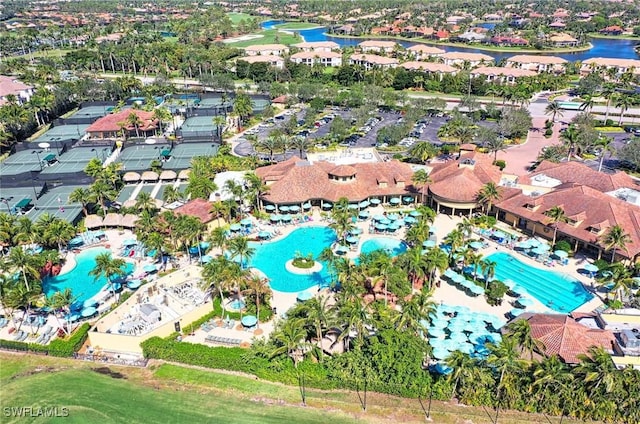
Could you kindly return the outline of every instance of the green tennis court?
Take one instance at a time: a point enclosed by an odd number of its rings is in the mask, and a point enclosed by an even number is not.
[[[69,200],[69,194],[79,187],[86,188],[86,186],[74,186],[60,186],[51,189],[35,201],[35,207],[30,211],[29,215],[32,220],[37,220],[42,214],[47,213],[70,222],[74,222],[78,217],[83,209],[79,203],[71,203]]]
[[[0,166],[0,176],[6,177],[15,176],[31,172],[40,171],[43,167],[38,161],[38,157],[42,161],[49,153],[41,150],[23,150],[9,156]],[[35,151],[43,152],[36,154]]]
[[[51,143],[78,140],[84,136],[86,128],[88,128],[88,124],[71,124],[67,125],[62,125],[53,127],[31,142],[36,146],[41,143]]]
[[[228,107],[232,105],[232,99],[227,99],[224,103],[222,97],[208,97],[206,98],[202,98],[198,103],[198,108],[219,108]]]
[[[111,112],[114,108],[114,106],[86,106],[76,112],[69,117],[70,119],[77,118],[85,118],[89,119],[98,118],[105,116]]]
[[[2,197],[6,200],[6,204],[4,201],[0,202],[0,212],[14,213],[17,205],[25,199],[31,199],[32,203],[35,198],[36,193],[32,187],[20,187],[16,188],[2,188]]]
[[[152,183],[154,184],[144,184],[138,194],[142,193],[143,192],[150,194],[151,194],[154,189],[156,185],[156,183]]]
[[[86,167],[90,160],[94,158],[99,158],[103,162],[111,153],[111,147],[95,148],[88,148],[74,148],[69,150],[58,158],[58,162],[44,168],[41,173],[45,175],[53,175],[59,173],[73,173],[82,172]]]
[[[193,157],[202,156],[215,156],[219,148],[218,144],[208,143],[183,143],[178,145],[172,150],[170,159],[163,164],[163,169],[179,170],[188,169],[191,167],[191,161]]]
[[[128,185],[124,187],[123,188],[120,192],[116,200],[117,202],[121,204],[130,199],[131,196],[137,187],[137,183],[136,185]]]
[[[160,159],[161,153],[165,150],[170,150],[170,145],[161,145],[157,144],[153,145],[149,144],[142,144],[125,148],[121,153],[119,161],[123,164],[123,171],[141,171],[148,170],[152,161]]]
[[[216,127],[213,123],[213,116],[195,116],[186,119],[186,121],[182,124],[181,129],[183,132],[188,131],[213,131]]]

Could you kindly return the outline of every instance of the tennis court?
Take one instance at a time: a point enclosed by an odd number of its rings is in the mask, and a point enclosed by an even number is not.
[[[88,128],[89,124],[72,124],[68,125],[62,125],[56,126],[50,129],[33,141],[35,147],[40,143],[53,143],[78,140],[84,136],[86,128]]]
[[[70,222],[74,222],[78,217],[83,209],[79,203],[73,203],[69,202],[69,194],[79,187],[86,188],[86,186],[74,186],[61,186],[53,188],[39,198],[35,203],[35,208],[28,214],[32,220],[37,220],[42,214],[47,213]]]
[[[36,193],[32,187],[6,188],[3,187],[2,192],[2,197],[7,200],[6,204],[4,201],[0,202],[0,212],[7,212],[13,214],[17,212],[16,206],[25,199],[30,199],[32,203],[35,198]]]
[[[156,185],[156,183],[152,183],[154,184],[144,184],[138,194],[142,193],[143,192],[150,194],[151,194],[154,189]]]
[[[130,199],[131,196],[136,189],[137,188],[137,184],[135,185],[128,185],[124,187],[123,188],[120,192],[116,200],[118,203],[122,204],[126,201]]]
[[[103,162],[111,153],[111,147],[98,148],[83,147],[71,149],[58,158],[58,162],[44,168],[41,174],[48,175],[67,173],[76,173],[84,171],[89,161],[94,158],[99,158]]]
[[[71,120],[76,119],[94,119],[94,120],[107,115],[114,109],[114,106],[108,106],[87,106],[80,109],[69,117],[67,119]]]
[[[157,144],[141,144],[139,145],[131,146],[124,149],[121,153],[119,160],[123,165],[123,171],[141,171],[148,170],[152,161],[155,160],[159,160],[163,151],[170,151],[171,147],[166,144],[161,145]]]
[[[205,108],[209,109],[218,108],[229,108],[232,104],[232,99],[228,99],[224,102],[222,101],[222,97],[206,97],[208,98],[203,98],[197,103],[199,108]]]
[[[208,143],[183,143],[178,145],[172,150],[170,159],[163,164],[163,169],[178,170],[189,169],[191,166],[191,158],[199,156],[215,156],[219,148],[218,144]]]
[[[9,156],[0,166],[0,176],[5,177],[10,177],[33,172],[40,171],[44,167],[38,163],[46,158],[50,153],[40,150],[25,150],[17,152],[14,154]],[[42,153],[33,153],[37,151]]]

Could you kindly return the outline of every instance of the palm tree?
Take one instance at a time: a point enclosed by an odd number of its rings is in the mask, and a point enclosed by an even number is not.
[[[141,211],[146,211],[153,212],[156,208],[155,200],[149,192],[141,191],[138,195],[136,199],[135,208]]]
[[[500,188],[493,182],[488,182],[482,187],[478,193],[477,198],[478,202],[479,202],[486,206],[485,209],[486,213],[490,212],[493,203],[501,199],[502,195]]]
[[[527,319],[519,319],[512,322],[506,327],[509,332],[509,336],[515,339],[516,343],[520,346],[522,353],[527,352],[529,353],[530,359],[532,362],[534,352],[542,352],[544,349],[544,345],[533,337],[530,324]]]
[[[622,95],[617,98],[615,105],[616,107],[620,108],[620,115],[618,125],[621,126],[624,118],[624,114],[629,108],[629,107],[633,105],[633,98],[630,96],[626,95]]]
[[[383,281],[384,285],[385,305],[387,305],[388,301],[388,286],[389,274],[392,270],[394,268],[393,259],[388,253],[384,252],[380,252],[376,257],[373,264],[373,268],[377,274]]]
[[[405,270],[410,281],[411,281],[412,287],[416,287],[419,281],[423,280],[427,277],[426,262],[422,252],[422,246],[415,246],[402,254],[398,259],[398,263],[401,268]]]
[[[305,333],[302,319],[289,319],[284,321],[282,325],[277,328],[273,336],[274,340],[278,346],[272,353],[272,357],[273,357],[286,353],[292,360],[296,369],[297,369],[299,360],[301,359],[300,351],[305,337]]]
[[[429,141],[419,141],[412,148],[409,153],[412,158],[423,163],[429,159],[433,157],[437,156],[439,151],[437,147]]]
[[[601,91],[601,95],[608,101],[606,103],[605,122],[608,121],[609,117],[609,111],[611,103],[612,98],[613,99],[615,92],[616,94],[616,89],[615,84],[609,82],[605,83],[604,83]]]
[[[250,247],[247,237],[235,237],[229,241],[229,249],[230,257],[233,258],[238,257],[240,264],[241,268],[245,268],[245,258],[248,262],[255,252],[255,248]]]
[[[503,137],[498,135],[494,129],[489,128],[481,127],[476,138],[476,142],[477,141],[486,148],[488,153],[494,153],[494,164],[497,160],[497,155],[499,151],[505,151],[507,146]]]
[[[432,182],[426,170],[420,169],[413,173],[412,182],[416,185],[421,185],[421,204],[424,204],[425,190],[427,184]]]
[[[588,95],[581,96],[583,97],[582,102],[580,106],[580,108],[588,113],[591,113],[592,108],[595,104],[595,101],[593,96],[586,94]]]
[[[433,283],[436,276],[436,272],[444,272],[448,267],[449,263],[448,256],[444,251],[439,248],[433,248],[428,250],[424,256],[425,269],[428,274],[429,284],[429,289],[433,289]]]
[[[164,134],[164,129],[163,122],[167,122],[167,121],[171,120],[172,116],[171,112],[166,108],[164,107],[157,107],[156,109],[155,107],[152,117],[152,119],[157,119],[160,127],[160,131]]]
[[[329,296],[321,296],[319,297],[315,297],[305,302],[303,308],[307,317],[313,324],[315,328],[317,342],[320,344],[322,340],[324,330],[332,324],[335,318],[332,309],[328,306]]]
[[[115,287],[112,280],[113,277],[124,274],[123,268],[126,266],[126,260],[119,258],[113,258],[111,252],[105,252],[97,255],[95,258],[96,266],[89,272],[89,276],[93,276],[95,281],[104,276],[107,280],[110,288],[115,296]]]
[[[552,225],[554,229],[552,245],[555,246],[557,234],[558,223],[565,223],[569,220],[565,213],[564,209],[560,206],[555,206],[544,213],[549,219],[549,224]]]
[[[568,384],[572,382],[573,376],[565,364],[561,361],[557,355],[553,355],[545,358],[534,364],[532,389],[537,389],[541,391],[540,396],[537,400],[538,405],[544,405],[545,409],[555,415],[562,413],[564,408],[562,398],[569,395],[568,390]]]
[[[447,380],[452,386],[452,396],[454,396],[458,387],[465,387],[469,385],[473,385],[473,369],[478,367],[477,361],[468,354],[455,350],[445,361],[446,365],[454,370],[447,376]]]
[[[70,306],[79,298],[73,294],[71,288],[65,288],[64,290],[56,292],[50,297],[47,300],[47,304],[54,312],[59,310],[63,311],[63,315],[68,315],[70,312]],[[67,324],[66,329],[64,325],[59,325],[67,335],[70,334],[69,323],[66,319]],[[58,315],[54,313],[54,316],[59,323]]]
[[[397,316],[396,327],[399,330],[407,329],[417,336],[422,328],[419,321],[435,311],[435,304],[431,298],[432,294],[430,290],[423,288],[420,292],[413,295],[410,300],[406,301],[406,300],[401,301],[402,312]]]
[[[19,246],[12,248],[6,259],[6,264],[9,269],[15,268],[19,270],[23,278],[24,285],[27,291],[31,290],[29,283],[30,278],[38,281],[40,278],[40,272],[38,266],[38,261],[36,256],[29,254],[26,250]]]
[[[271,289],[268,284],[268,280],[264,278],[254,275],[249,278],[244,280],[245,290],[243,290],[243,294],[247,294],[251,296],[255,296],[256,314],[258,324],[259,323],[260,311],[260,300],[265,298],[265,303],[271,293]]]
[[[48,245],[57,245],[59,253],[61,252],[63,247],[76,235],[76,230],[74,226],[68,222],[61,219],[57,219],[48,225],[47,225],[42,234],[44,242]]]
[[[600,157],[598,167],[598,172],[601,172],[606,152],[612,153],[615,152],[615,148],[613,144],[613,137],[604,136],[600,136],[596,142],[595,146],[601,148]]]
[[[202,287],[205,291],[210,292],[217,287],[219,293],[222,310],[222,314],[224,317],[225,311],[224,293],[232,289],[237,281],[246,278],[248,271],[242,270],[238,264],[227,259],[224,255],[216,257],[211,261],[204,265],[202,275]]]
[[[598,282],[603,286],[610,287],[610,291],[616,293],[620,302],[623,302],[623,295],[631,293],[632,288],[635,284],[635,280],[632,276],[632,272],[625,266],[621,263],[613,263],[607,267],[601,278],[598,278]],[[612,284],[612,286],[608,285]]]
[[[214,126],[215,124],[217,139],[222,142],[222,134],[226,123],[226,119],[225,117],[220,115],[217,115],[213,117],[212,122]]]
[[[601,237],[601,242],[604,246],[606,251],[612,250],[612,256],[611,261],[613,264],[618,248],[628,253],[626,245],[632,242],[632,238],[629,234],[625,232],[624,228],[618,225],[615,225],[607,229],[609,230]]]
[[[171,185],[170,185],[165,188],[165,189],[163,193],[163,201],[166,203],[171,203],[182,200],[182,194],[179,189]]]
[[[558,116],[562,117],[563,116],[563,112],[561,107],[558,102],[553,101],[546,106],[545,111],[545,115],[552,115],[552,122],[556,122],[556,117]]]
[[[253,107],[251,99],[247,94],[241,92],[236,94],[233,104],[233,112],[239,116],[242,124],[244,123],[248,117],[253,113]]]
[[[135,130],[137,139],[138,138],[140,138],[139,128],[143,123],[143,122],[140,118],[136,112],[132,111],[127,117],[126,120],[126,124],[133,126]]]
[[[300,137],[296,136],[291,138],[287,144],[287,147],[298,150],[299,157],[304,159],[304,155],[308,149],[310,149],[314,144],[314,140],[304,137]]]
[[[87,207],[89,203],[91,203],[95,201],[94,195],[89,188],[82,187],[78,187],[72,191],[69,195],[69,201],[73,203],[81,203],[83,213],[85,217],[88,215],[88,211]]]
[[[490,353],[486,360],[487,364],[495,370],[500,376],[498,380],[496,397],[498,408],[501,402],[501,396],[504,391],[509,399],[515,396],[514,390],[517,390],[514,383],[515,375],[524,369],[525,363],[519,357],[517,350],[517,342],[515,338],[508,337],[504,337],[499,345],[489,345]]]

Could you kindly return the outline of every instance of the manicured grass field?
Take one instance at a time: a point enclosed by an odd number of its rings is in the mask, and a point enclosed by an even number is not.
[[[251,15],[244,13],[229,12],[231,13],[227,13],[227,15],[231,20],[234,25],[238,23],[242,20],[247,20],[253,18]]]
[[[278,29],[289,30],[301,30],[315,28],[319,26],[319,25],[311,23],[305,22],[288,22],[277,26]]]
[[[229,47],[230,46],[241,48],[253,45],[273,44],[275,43],[288,45],[296,43],[301,42],[301,39],[291,34],[289,34],[275,30],[265,30],[258,33],[263,36],[262,37],[244,41],[241,41],[233,43],[229,43]]]

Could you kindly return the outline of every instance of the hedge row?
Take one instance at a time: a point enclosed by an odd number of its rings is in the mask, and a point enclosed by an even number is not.
[[[64,339],[56,338],[48,345],[42,345],[34,343],[28,343],[11,340],[4,340],[0,339],[0,348],[5,349],[41,353],[59,357],[72,357],[81,347],[87,339],[90,327],[90,323],[84,323],[69,337]]]

